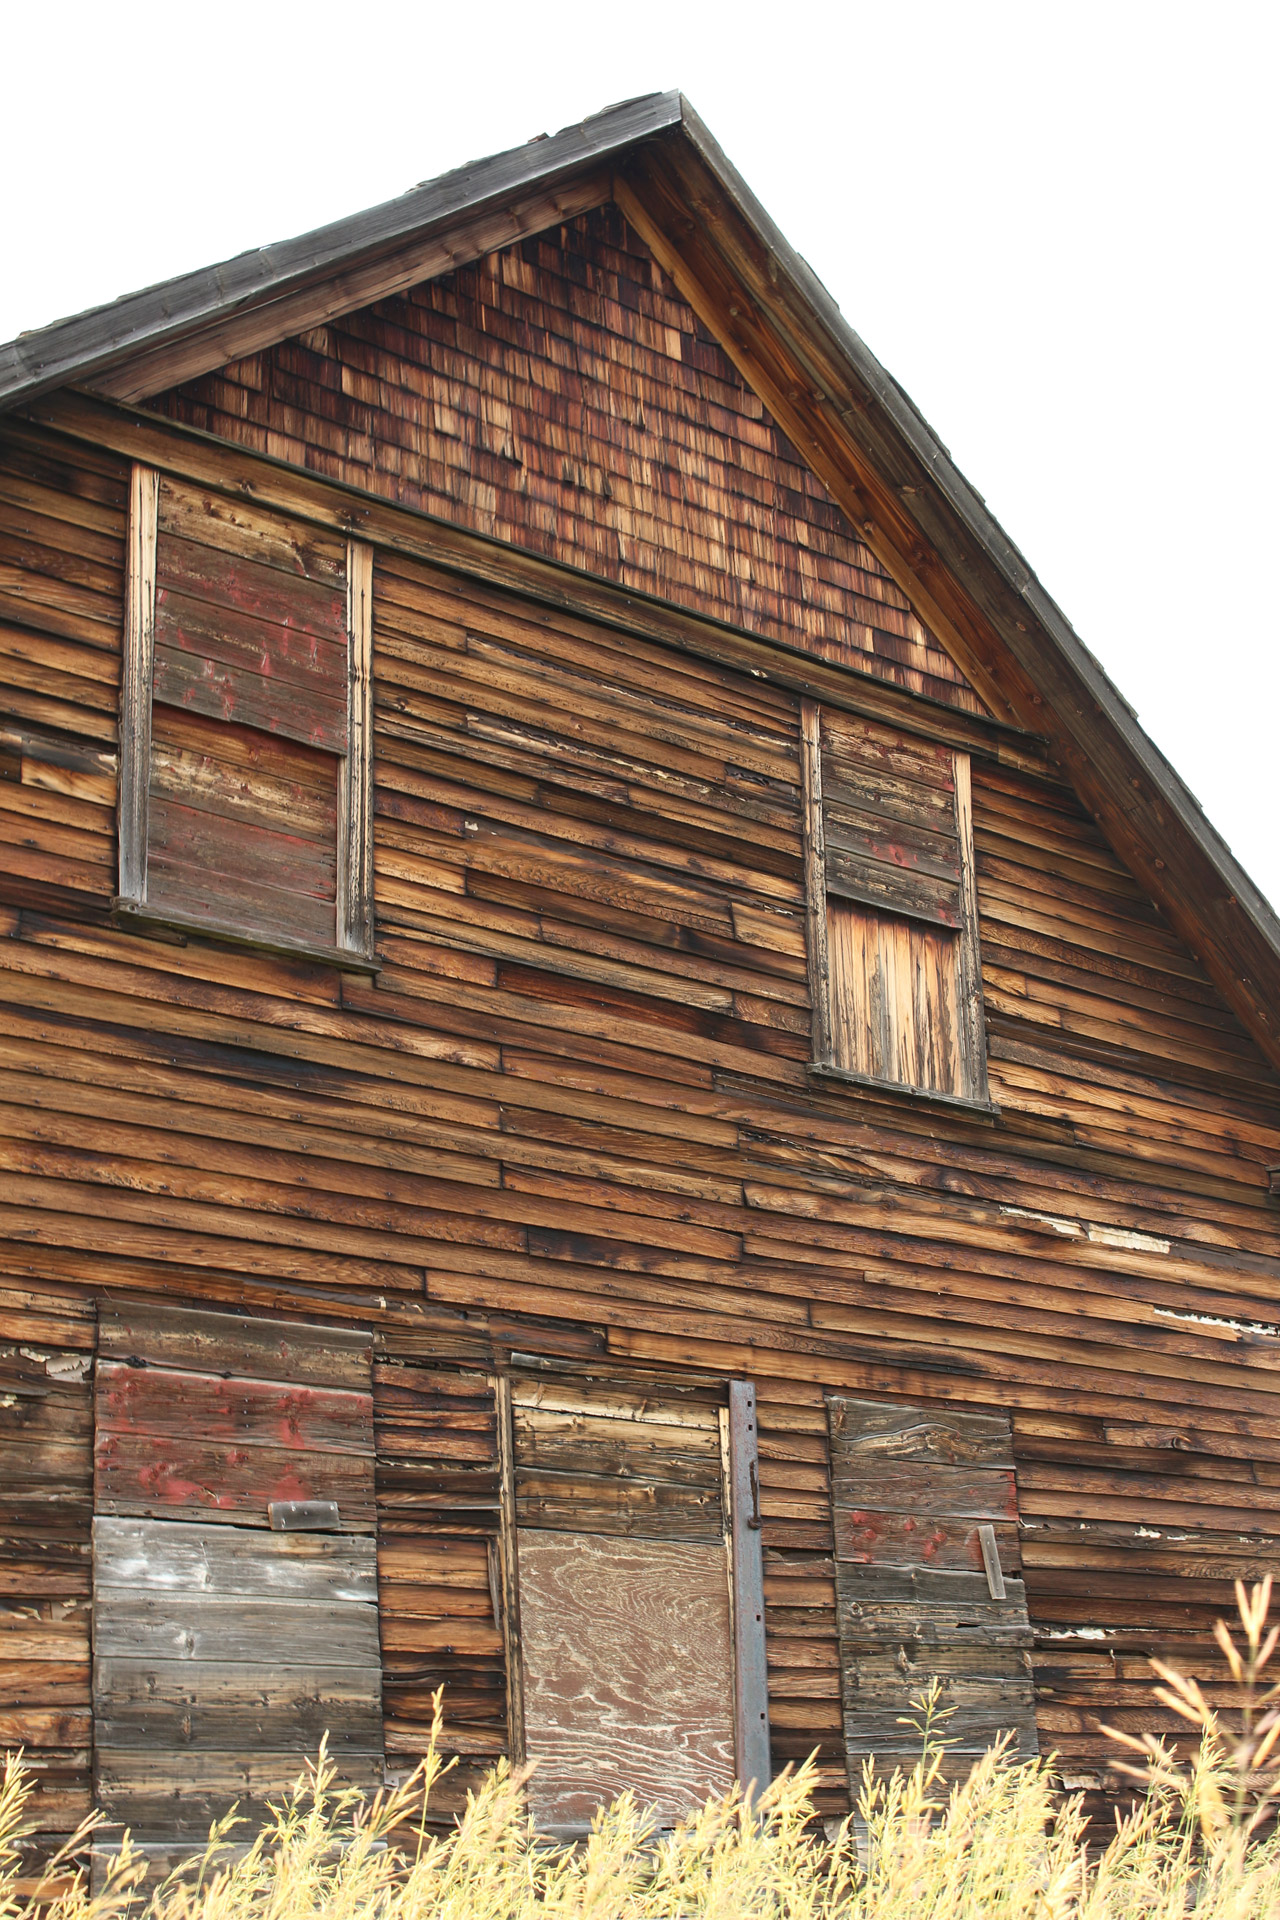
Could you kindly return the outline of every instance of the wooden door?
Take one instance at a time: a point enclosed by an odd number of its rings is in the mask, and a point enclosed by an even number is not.
[[[149,1306],[101,1313],[95,1398],[94,1705],[97,1798],[107,1817],[159,1841],[199,1835],[235,1800],[250,1816],[288,1790],[326,1734],[343,1781],[372,1788],[382,1784],[382,1746],[369,1336],[343,1330]]]
[[[947,1778],[961,1777],[1000,1734],[1011,1733],[1022,1758],[1038,1751],[1030,1660],[1031,1637],[1018,1550],[1017,1501],[1009,1417],[832,1397],[829,1407],[845,1745],[851,1790],[855,1792],[868,1755],[883,1769],[912,1765],[921,1747],[912,1702],[938,1678]]]
[[[662,1825],[671,1825],[709,1795],[726,1791],[737,1776],[763,1782],[768,1766],[758,1535],[750,1513],[740,1516],[752,1542],[734,1546],[731,1419],[722,1394],[533,1375],[504,1382],[508,1445],[509,1643],[520,1681],[515,1745],[533,1765],[530,1807],[541,1831],[569,1835],[585,1830],[599,1805],[629,1788]],[[754,1443],[754,1405],[741,1400],[751,1418],[736,1451]]]

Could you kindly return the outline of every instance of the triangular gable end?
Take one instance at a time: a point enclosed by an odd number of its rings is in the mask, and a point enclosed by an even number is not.
[[[986,712],[976,692],[616,207],[608,205],[149,399],[148,406],[187,424],[644,592],[700,610],[965,711]]]
[[[118,430],[147,433],[146,421],[126,424],[130,406],[355,311],[613,204],[643,241],[782,432],[895,586],[929,631],[906,639],[940,645],[958,670],[940,674],[951,710],[981,701],[989,717],[1040,736],[1146,897],[1156,902],[1272,1061],[1280,1066],[1280,921],[908,398],[865,346],[739,176],[688,102],[675,93],[627,101],[558,134],[463,167],[354,217],[143,290],[0,346],[0,404],[70,434],[96,438],[109,415],[86,410],[74,388],[123,404]],[[353,398],[339,388],[327,398],[331,456],[349,459],[355,444],[339,421]],[[697,560],[697,584],[752,571],[752,552],[720,537],[732,567]],[[885,679],[925,688],[907,676],[928,671],[881,645],[867,659]],[[539,505],[544,530],[555,527],[561,493],[553,486]]]

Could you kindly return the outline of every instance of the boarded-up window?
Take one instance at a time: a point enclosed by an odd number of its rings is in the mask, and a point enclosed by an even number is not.
[[[805,703],[807,863],[817,1067],[859,1080],[901,1086],[967,1102],[987,1103],[987,1089],[974,880],[968,755],[945,746],[901,734],[840,711]]]
[[[937,1677],[948,1718],[939,1730],[948,1742],[946,1777],[960,1777],[1001,1733],[1012,1732],[1023,1758],[1037,1751],[1030,1655],[1031,1639],[1018,1547],[1016,1487],[1009,1420],[1004,1414],[973,1414],[832,1397],[829,1410],[845,1743],[851,1787],[855,1792],[865,1758],[872,1756],[887,1769],[918,1756],[921,1738],[905,1720],[920,1718],[912,1703]]]
[[[371,941],[368,779],[371,552],[367,547],[210,494],[137,466],[133,476],[121,723],[120,906],[136,914],[279,945],[367,956]]]
[[[326,1732],[342,1778],[371,1788],[381,1784],[382,1738],[377,1604],[370,1340],[366,1334],[152,1306],[101,1313],[96,1377],[94,1568],[94,1716],[98,1799],[109,1818],[164,1839],[200,1833],[236,1799],[249,1811],[287,1790]]]
[[[758,1518],[734,1491],[735,1465],[743,1487],[754,1489],[754,1397],[743,1383],[732,1411],[712,1395],[621,1386],[615,1383],[518,1376],[502,1385],[508,1440],[508,1634],[520,1677],[512,1744],[537,1764],[530,1786],[531,1809],[541,1829],[560,1833],[584,1830],[599,1805],[628,1788],[664,1822],[674,1822],[710,1793],[726,1791],[736,1776],[762,1785],[769,1771]]]

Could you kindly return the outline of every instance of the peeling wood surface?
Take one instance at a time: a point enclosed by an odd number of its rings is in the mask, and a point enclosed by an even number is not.
[[[521,1530],[519,1546],[527,1756],[539,1763],[529,1787],[531,1810],[541,1827],[587,1827],[600,1804],[628,1788],[667,1825],[682,1817],[710,1792],[725,1791],[735,1774],[727,1570],[723,1545],[649,1539],[620,1542],[594,1534]]]

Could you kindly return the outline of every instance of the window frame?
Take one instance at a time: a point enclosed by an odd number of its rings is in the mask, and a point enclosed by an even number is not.
[[[112,908],[121,924],[163,928],[265,951],[306,956],[352,971],[375,973],[380,969],[374,951],[372,808],[372,615],[373,549],[367,542],[346,540],[346,586],[348,747],[340,759],[337,788],[335,939],[332,946],[234,927],[201,915],[149,904],[147,882],[161,468],[134,461],[131,469],[119,720],[118,889]]]
[[[801,700],[801,769],[808,970],[812,1012],[810,1075],[821,1081],[842,1083],[994,1118],[1000,1111],[989,1092],[973,838],[970,754],[950,747],[954,772],[956,825],[961,859],[959,890],[960,924],[956,931],[964,1092],[954,1093],[854,1071],[836,1063],[831,1008],[828,902],[822,768],[822,703],[807,697]],[[877,718],[876,723],[909,739],[914,736]],[[873,916],[877,909],[868,905],[864,911]]]

